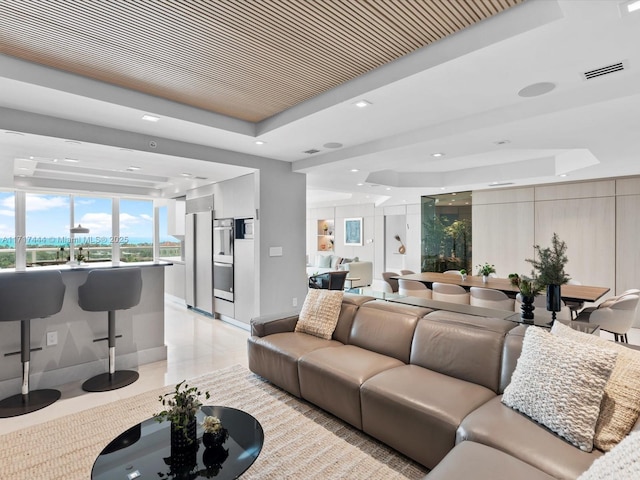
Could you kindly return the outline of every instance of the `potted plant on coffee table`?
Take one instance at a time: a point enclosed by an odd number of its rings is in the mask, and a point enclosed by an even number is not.
[[[565,242],[560,240],[557,234],[553,233],[552,242],[551,247],[542,248],[538,245],[533,245],[537,255],[537,259],[526,259],[537,273],[536,279],[539,284],[547,289],[547,310],[552,311],[552,322],[555,321],[556,313],[561,310],[561,285],[566,284],[570,278],[563,269],[568,261],[566,254],[567,247]]]
[[[543,288],[535,279],[513,273],[508,276],[509,279],[512,285],[517,286],[520,292],[520,296],[522,301],[521,310],[521,319],[523,323],[533,324],[534,315],[533,311],[535,308],[533,304],[535,298]]]
[[[197,444],[197,437],[196,414],[198,410],[202,405],[201,398],[209,399],[210,395],[208,391],[202,392],[198,387],[190,386],[183,381],[178,383],[173,391],[159,396],[159,400],[165,409],[154,415],[155,419],[160,422],[166,420],[171,421],[171,444],[172,448],[181,449],[189,448]]]

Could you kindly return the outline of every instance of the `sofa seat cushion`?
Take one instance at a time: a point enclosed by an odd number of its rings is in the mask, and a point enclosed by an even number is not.
[[[465,441],[455,447],[424,479],[429,480],[460,480],[464,479],[483,480],[553,480],[553,478],[540,470],[501,451],[475,442]]]
[[[383,371],[363,383],[361,390],[362,418],[364,431],[429,468],[433,468],[455,445],[456,431],[460,423],[468,413],[496,396],[490,389],[414,365],[405,365],[400,367]]]
[[[265,378],[294,395],[300,397],[300,389],[297,364],[299,358],[308,353],[318,349],[339,346],[343,344],[335,340],[327,340],[304,333],[286,332],[260,337],[253,336],[249,338],[248,359],[249,367],[251,371]]]
[[[591,453],[583,452],[549,430],[520,413],[501,403],[501,397],[496,397],[472,412],[463,420],[457,432],[457,441],[470,440],[487,445],[507,453],[537,468],[558,479],[575,479],[590,466],[593,461],[602,455],[601,451],[594,449]]]
[[[350,345],[346,345],[333,348],[315,350],[301,357],[298,363],[298,373],[300,381],[300,391],[303,398],[309,401],[360,429],[362,428],[360,401],[360,386],[371,377],[381,372],[404,364],[397,359]]]

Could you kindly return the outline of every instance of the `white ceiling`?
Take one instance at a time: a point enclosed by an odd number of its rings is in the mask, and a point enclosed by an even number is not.
[[[420,195],[491,187],[492,183],[524,185],[640,174],[640,11],[623,16],[617,0],[529,0],[525,3],[259,123],[243,122],[0,55],[0,106],[120,130],[291,162],[293,170],[307,174],[309,205],[348,204],[362,202],[383,204],[416,203]],[[199,183],[181,176],[181,172],[203,177],[199,185],[247,173],[247,168],[130,150],[124,151],[111,145],[78,144],[44,136],[9,134],[11,118],[2,118],[0,126],[0,187],[8,187],[15,181],[46,188],[44,165],[65,157],[80,159],[80,163],[56,162],[56,167],[123,170],[132,165],[144,167],[139,173],[127,172],[132,179],[92,177],[92,184],[131,186],[156,195],[172,196]],[[14,169],[15,158],[42,157],[39,181]],[[537,97],[521,98],[517,91],[538,82],[554,82],[555,90]],[[587,81],[582,73],[619,62],[623,62],[625,70]],[[142,113],[153,113],[162,118],[157,124],[140,121]],[[363,97],[372,104],[360,110],[352,104]],[[340,142],[342,148],[323,147],[327,142]],[[430,155],[438,151],[446,154],[438,159]],[[310,149],[320,150],[313,155],[302,153]],[[138,174],[160,178],[137,178]],[[257,138],[267,143],[255,145]]]

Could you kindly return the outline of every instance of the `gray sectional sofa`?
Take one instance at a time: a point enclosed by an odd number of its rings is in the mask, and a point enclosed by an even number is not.
[[[294,331],[298,318],[296,314],[254,319],[248,345],[249,369],[289,392],[318,406],[385,443],[433,471],[427,476],[431,480],[465,478],[484,479],[576,479],[603,452],[596,450],[585,453],[537,423],[501,403],[501,394],[509,383],[519,356],[526,327],[508,321],[391,303],[364,296],[345,294],[337,326],[331,339],[327,340]]]

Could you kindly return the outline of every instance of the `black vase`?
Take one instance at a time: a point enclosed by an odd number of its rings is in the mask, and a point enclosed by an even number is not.
[[[547,302],[546,306],[547,310],[552,312],[552,324],[556,317],[556,312],[559,312],[561,309],[561,285],[549,284],[547,287]]]
[[[224,428],[220,428],[217,432],[213,433],[209,433],[205,432],[202,436],[202,442],[205,447],[208,448],[219,446],[225,442],[228,437],[228,431]]]
[[[521,314],[521,319],[523,323],[530,324],[534,324],[534,315],[533,310],[535,310],[535,306],[533,304],[535,297],[532,295],[528,296],[522,295]]]
[[[197,433],[196,420],[195,417],[183,428],[178,428],[171,422],[171,446],[172,450],[183,450],[192,449],[198,445],[197,438]]]

